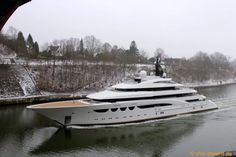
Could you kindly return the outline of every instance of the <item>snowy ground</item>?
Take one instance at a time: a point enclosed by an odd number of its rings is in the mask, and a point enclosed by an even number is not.
[[[19,97],[24,97],[29,96],[40,95],[40,93],[37,87],[26,70],[25,67],[17,65],[0,65],[0,98]]]
[[[26,60],[19,58],[17,58],[15,53],[10,50],[6,47],[0,44],[0,69],[2,69],[0,72],[0,98],[19,97],[28,97],[36,95],[61,95],[82,96],[104,89],[115,84],[122,82],[126,77],[135,73],[135,70],[148,70],[153,69],[153,65],[137,64],[134,69],[132,65],[127,65],[124,68],[123,65],[116,64],[109,62],[96,62],[96,63],[84,61],[80,61],[74,62],[71,60],[64,61],[58,60],[55,61],[51,60],[50,61],[44,60]],[[212,80],[201,82],[187,83],[183,83],[185,86],[194,88],[197,87],[205,87],[218,86],[236,83],[236,79],[229,79],[220,81]],[[41,76],[41,84],[44,80],[48,86],[44,90],[46,91],[39,91],[38,87],[40,87],[38,80]],[[79,87],[72,90],[68,90],[72,81],[72,89],[74,84]],[[72,66],[76,66],[75,70],[72,74],[70,70]],[[55,77],[56,78],[52,79],[52,71],[55,72]],[[58,86],[62,86],[61,91],[59,90]],[[55,71],[51,68],[55,66]],[[71,75],[76,75],[72,77]],[[64,84],[66,86],[63,88]],[[53,85],[55,87],[53,90]],[[53,92],[48,92],[51,90]]]
[[[189,83],[185,83],[183,84],[187,87],[193,88],[195,88],[199,87],[197,88],[204,87],[212,87],[226,85],[232,84],[236,84],[236,80],[234,79],[230,79],[221,81],[216,80],[212,80],[201,82]]]

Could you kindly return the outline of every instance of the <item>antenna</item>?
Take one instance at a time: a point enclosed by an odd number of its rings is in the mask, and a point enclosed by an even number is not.
[[[164,70],[163,69],[161,65],[162,59],[161,58],[161,54],[158,54],[156,58],[155,65],[155,75],[158,76],[163,77]]]

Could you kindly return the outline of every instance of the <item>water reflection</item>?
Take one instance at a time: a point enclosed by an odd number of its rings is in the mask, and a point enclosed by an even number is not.
[[[0,156],[26,156],[27,152],[28,152],[29,148],[40,143],[40,139],[45,140],[45,135],[44,137],[45,132],[40,132],[43,134],[38,134],[37,130],[43,130],[47,132],[48,132],[48,127],[50,131],[51,126],[56,126],[56,124],[41,116],[30,111],[26,110],[24,106],[13,106],[3,107],[3,105],[0,109]],[[36,137],[42,137],[40,138],[34,138]],[[51,133],[50,136],[52,135]]]
[[[201,93],[209,98],[214,99],[222,98],[231,97],[236,97],[236,84],[232,84],[234,85],[227,85],[215,87],[203,88],[197,88],[198,92]]]
[[[109,155],[116,156],[116,152],[119,151],[120,156],[127,156],[127,152],[134,156],[161,156],[165,151],[167,149],[174,144],[184,136],[192,133],[197,126],[202,124],[204,121],[197,119],[193,116],[187,120],[185,118],[175,119],[167,121],[158,122],[154,122],[151,124],[141,124],[137,126],[130,126],[115,128],[84,129],[80,130],[76,129],[69,130],[59,129],[52,137],[45,141],[30,152],[33,155],[46,155],[53,154],[56,156],[66,154],[70,151],[71,155],[75,154],[82,154],[84,155],[88,153],[92,154],[96,156],[100,156],[100,155],[96,153],[97,151],[102,152],[101,156],[105,156]],[[202,118],[204,117],[202,114]]]

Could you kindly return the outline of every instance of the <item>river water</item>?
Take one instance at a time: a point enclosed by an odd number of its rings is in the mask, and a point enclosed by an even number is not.
[[[190,115],[181,116],[176,118],[152,122],[129,126],[103,128],[77,129],[65,130],[59,129],[57,124],[46,118],[31,111],[27,110],[22,106],[0,107],[0,157],[23,157],[27,156],[44,157],[60,157],[64,156],[73,157],[77,156],[94,157],[124,157],[128,156],[135,157],[182,157],[212,155],[206,153],[213,153],[227,151],[236,150],[236,104],[222,104],[219,110],[212,111]],[[199,89],[199,92],[207,96],[212,99],[227,98],[236,98],[236,85],[231,85],[227,86]],[[195,154],[199,152],[203,154]]]

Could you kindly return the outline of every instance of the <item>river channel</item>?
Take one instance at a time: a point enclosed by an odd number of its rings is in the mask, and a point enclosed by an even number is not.
[[[0,157],[23,157],[27,156],[44,157],[73,157],[77,156],[88,157],[129,157],[190,157],[195,155],[200,152],[205,154],[210,153],[236,150],[236,101],[234,106],[233,102],[232,104],[223,103],[218,110],[182,116],[174,118],[144,123],[136,125],[104,128],[89,128],[65,130],[60,128],[56,123],[40,115],[26,109],[25,106],[16,106],[0,107]],[[221,87],[201,88],[198,91],[213,100],[228,99],[236,98],[236,85],[230,85]]]

